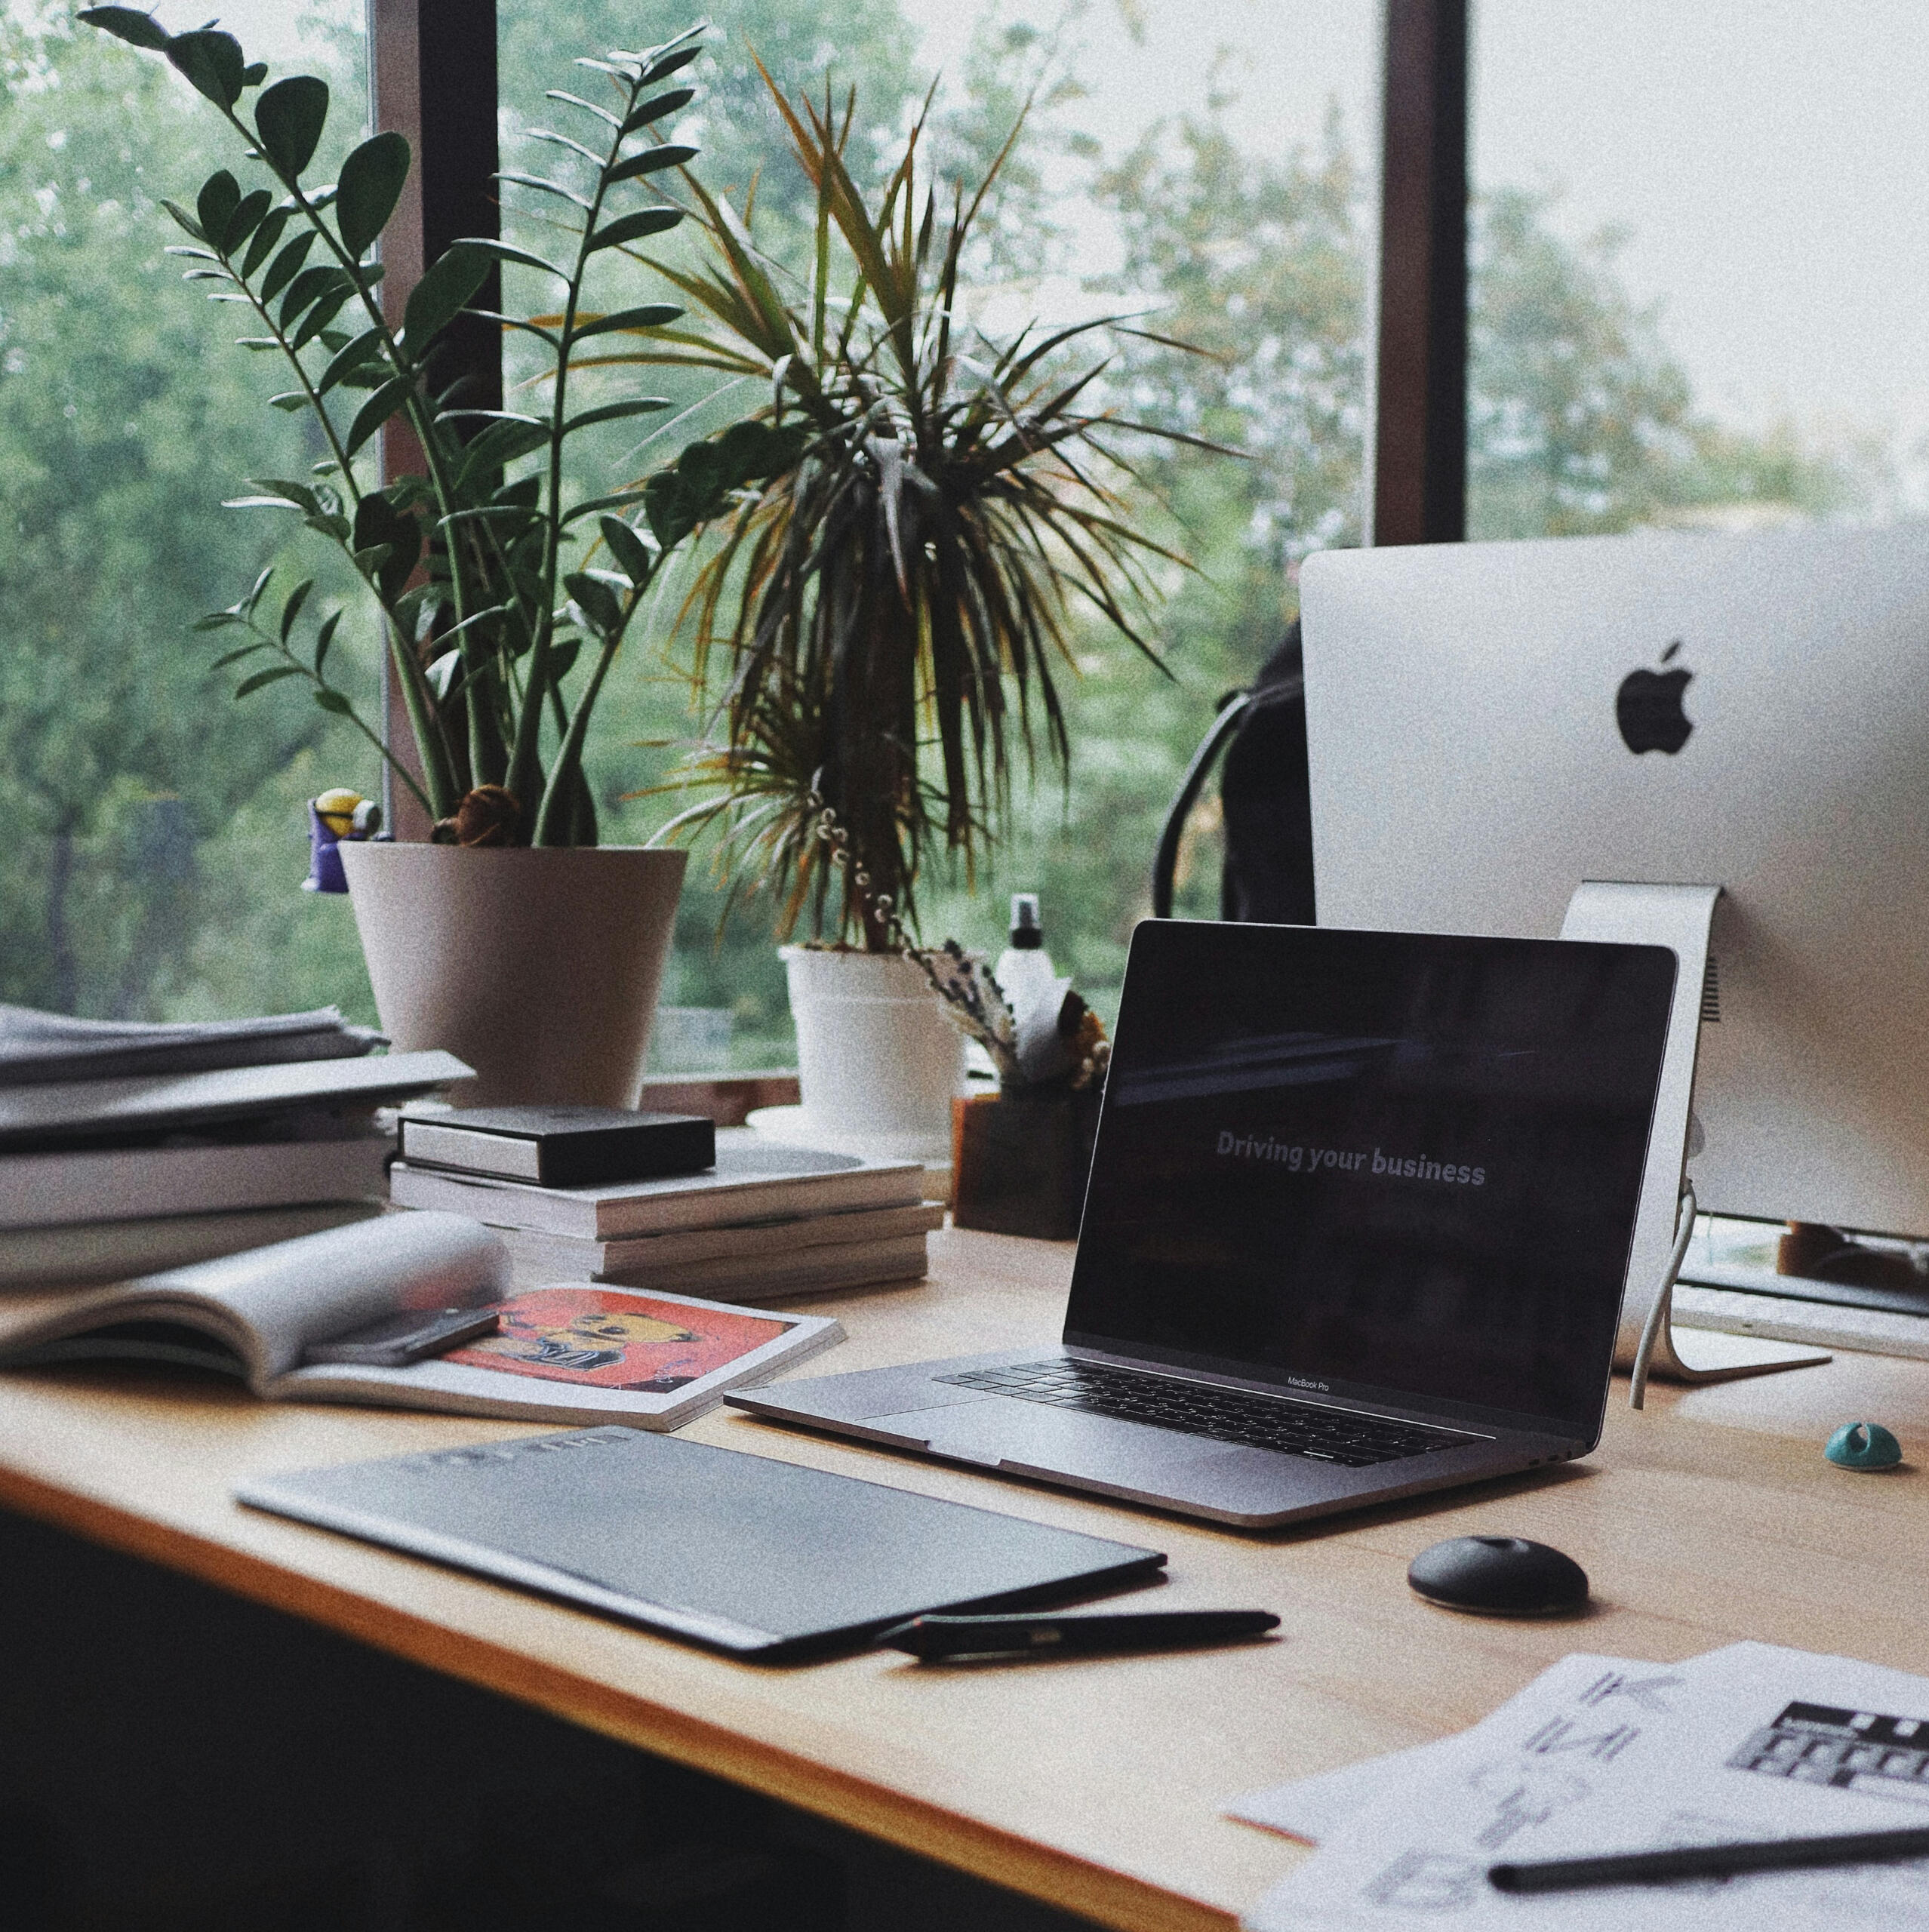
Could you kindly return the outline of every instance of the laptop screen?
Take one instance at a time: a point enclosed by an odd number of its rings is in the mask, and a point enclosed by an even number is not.
[[[1676,961],[1665,948],[1152,921],[1137,929],[1128,965],[1068,1309],[1066,1343],[1321,1395],[1426,1407],[1466,1419],[1549,1423],[1591,1438],[1602,1408],[1665,1041]]]

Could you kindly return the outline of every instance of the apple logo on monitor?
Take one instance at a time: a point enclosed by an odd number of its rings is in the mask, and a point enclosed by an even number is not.
[[[1683,710],[1683,694],[1694,674],[1684,668],[1666,669],[1636,669],[1622,681],[1617,694],[1616,715],[1620,734],[1630,750],[1638,755],[1656,750],[1673,755],[1683,748],[1694,727]],[[1678,638],[1669,646],[1660,660],[1663,666],[1669,665],[1682,648]]]

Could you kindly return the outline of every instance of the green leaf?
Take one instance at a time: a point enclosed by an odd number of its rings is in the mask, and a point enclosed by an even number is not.
[[[210,667],[211,672],[218,672],[271,647],[265,640],[257,640],[222,654]]]
[[[149,14],[125,7],[109,5],[94,7],[81,11],[76,17],[84,23],[100,29],[134,45],[151,51],[166,51],[171,37]]]
[[[603,107],[568,92],[552,89],[546,91],[546,98],[571,106],[590,113],[614,129],[620,127],[620,118]]]
[[[481,285],[490,269],[488,254],[467,242],[452,243],[422,277],[409,295],[405,315],[405,338],[411,356],[420,361],[432,340],[460,312]]]
[[[293,279],[283,300],[279,313],[280,325],[285,330],[344,272],[329,263],[306,267]]]
[[[272,477],[256,477],[246,479],[252,488],[270,494],[273,500],[283,500],[313,513],[318,513],[322,506],[315,492],[306,485],[295,481]]]
[[[240,45],[232,35],[210,28],[171,37],[166,48],[168,59],[198,91],[224,108],[232,109],[245,85],[245,61]]]
[[[241,201],[241,189],[233,174],[223,168],[209,177],[202,185],[197,196],[196,211],[203,232],[211,242],[223,236]]]
[[[273,197],[267,189],[257,189],[243,198],[229,219],[222,237],[222,247],[230,254],[238,249],[266,216]]]
[[[222,500],[221,506],[226,508],[274,507],[278,509],[297,509],[301,506],[279,495],[257,494]]]
[[[667,470],[653,474],[646,481],[642,493],[648,521],[663,551],[669,551],[694,528],[697,518],[685,489],[675,472]]]
[[[243,621],[237,612],[232,609],[225,609],[205,616],[195,620],[190,628],[192,632],[198,633],[229,628]]]
[[[568,136],[547,128],[533,128],[525,130],[524,139],[561,147],[574,153],[600,171],[605,164],[605,157]]]
[[[246,617],[251,617],[273,574],[274,567],[269,565],[259,574],[249,592],[236,608],[238,613]]]
[[[647,397],[601,406],[580,414],[569,420],[563,432],[567,435],[591,425],[655,412],[672,406],[668,398]]]
[[[318,630],[312,660],[313,672],[318,678],[322,674],[324,662],[343,615],[343,611],[338,608],[323,620]]]
[[[290,594],[285,605],[279,628],[282,641],[285,646],[288,643],[301,608],[315,587],[313,580],[306,580],[297,585]]]
[[[623,134],[629,134],[684,108],[694,98],[694,89],[686,87],[671,90],[641,103],[625,118]]]
[[[269,405],[288,413],[297,413],[306,407],[309,399],[306,392],[301,390],[279,392],[269,398]]]
[[[340,691],[331,688],[318,688],[312,694],[315,703],[327,712],[340,715],[352,715],[352,706],[350,700]]]
[[[462,668],[462,655],[460,649],[451,649],[443,652],[426,666],[424,674],[439,702],[448,703],[451,687]]]
[[[398,202],[412,162],[409,143],[401,134],[390,131],[377,135],[355,148],[343,163],[338,181],[336,219],[344,248],[358,260],[381,234]]]
[[[561,520],[566,526],[584,517],[607,509],[626,508],[646,498],[647,488],[641,487],[619,491],[572,506]]]
[[[500,420],[478,434],[465,449],[456,479],[459,490],[469,481],[548,445],[549,434],[547,425]]]
[[[638,84],[642,86],[653,85],[691,63],[704,51],[701,42],[688,46],[675,48],[651,63],[644,70]]]
[[[357,291],[355,281],[344,272],[337,272],[340,279],[336,286],[324,292],[291,338],[291,348],[298,351],[318,335]]]
[[[316,384],[318,392],[325,394],[380,353],[382,347],[382,331],[373,325],[337,349]]]
[[[162,198],[160,205],[180,228],[196,240],[205,242],[208,238],[204,227],[177,203],[168,198]]]
[[[586,322],[579,321],[571,336],[572,341],[613,331],[661,328],[681,318],[686,312],[679,306],[654,303],[593,318]]]
[[[399,376],[389,378],[370,396],[357,414],[344,445],[345,453],[352,457],[389,419],[405,407],[412,386],[410,377]],[[373,499],[364,498],[364,506]]]
[[[606,178],[611,185],[684,165],[697,157],[700,151],[697,147],[680,144],[666,144],[651,147],[623,161],[609,171]]]
[[[579,209],[588,211],[592,205],[574,189],[552,179],[513,171],[500,171],[494,178],[501,182],[543,192],[568,202]]]
[[[327,85],[318,77],[300,74],[278,82],[259,97],[255,109],[255,124],[263,149],[270,162],[287,181],[297,180],[312,158],[325,125],[331,96]]]
[[[303,232],[281,250],[268,269],[258,293],[263,304],[271,302],[282,289],[286,286],[300,269],[316,237],[310,229]]]
[[[761,420],[747,419],[725,429],[714,441],[723,473],[723,487],[732,488],[783,474],[798,461],[808,439],[807,432],[798,427],[777,428]]]
[[[493,238],[465,238],[451,246],[478,251],[499,260],[538,269],[565,282],[570,279],[568,272],[525,250]]]
[[[300,666],[283,663],[251,675],[236,688],[234,695],[236,699],[245,697],[268,685],[285,678],[303,675]]]
[[[419,518],[399,512],[384,494],[372,493],[362,499],[355,514],[352,542],[357,553],[382,549],[387,552],[373,571],[373,580],[385,603],[392,606],[401,598],[423,550],[423,528]]]
[[[271,209],[255,230],[241,268],[244,278],[251,277],[277,245],[294,211],[287,207]]]
[[[607,585],[584,571],[566,574],[563,582],[571,598],[590,626],[599,635],[608,637],[620,629],[623,619],[623,608],[615,592]]]
[[[269,69],[266,62],[256,62],[245,68],[242,78],[245,87],[250,88],[259,87],[266,78]]]
[[[676,469],[679,481],[696,503],[704,504],[730,485],[723,453],[718,445],[701,440],[687,445],[678,457]]]
[[[639,592],[646,586],[655,568],[655,555],[631,525],[607,514],[599,519],[599,528],[614,559]]]
[[[586,252],[592,253],[663,232],[678,225],[685,217],[681,208],[666,207],[644,210],[611,222],[598,229],[589,242]]]

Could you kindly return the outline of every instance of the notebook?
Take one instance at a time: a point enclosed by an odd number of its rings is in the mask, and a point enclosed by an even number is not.
[[[990,1610],[1049,1604],[1158,1579],[1164,1554],[758,1456],[612,1426],[252,1478],[235,1492],[243,1504],[437,1561],[752,1661],[792,1663],[860,1646],[891,1624],[932,1611]]]

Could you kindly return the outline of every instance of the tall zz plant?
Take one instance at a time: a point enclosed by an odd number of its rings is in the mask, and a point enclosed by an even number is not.
[[[332,184],[306,180],[330,112],[328,87],[310,75],[266,82],[232,35],[211,29],[171,35],[148,13],[103,5],[78,17],[171,63],[217,109],[245,146],[249,181],[223,168],[203,183],[192,209],[165,205],[189,241],[174,250],[216,301],[246,308],[252,321],[243,346],[283,357],[295,385],[273,401],[312,416],[327,452],[308,479],[255,478],[236,506],[288,509],[347,555],[380,608],[421,764],[420,780],[389,752],[329,673],[339,610],[303,632],[312,581],[297,585],[270,614],[267,577],[202,627],[248,634],[219,663],[244,669],[237,696],[291,677],[306,679],[318,705],[351,719],[378,747],[447,837],[504,844],[594,844],[596,816],[581,768],[585,736],[598,694],[667,547],[642,483],[571,501],[564,481],[568,439],[592,425],[663,409],[663,399],[636,395],[584,408],[571,383],[581,348],[677,321],[682,309],[663,303],[599,312],[587,300],[591,273],[681,220],[681,209],[651,192],[660,174],[688,165],[696,150],[660,139],[660,125],[693,99],[689,86],[661,87],[699,55],[694,30],[655,49],[579,62],[601,80],[601,103],[556,91],[588,138],[537,131],[559,156],[556,175],[503,174],[503,183],[537,197],[568,242],[554,261],[491,238],[456,241],[427,268],[393,328],[379,301],[378,243],[400,200],[412,159],[403,137],[380,133],[350,152]],[[488,313],[490,323],[531,336],[548,354],[546,409],[480,408],[442,369],[439,340],[502,262],[537,270],[558,301],[543,320]],[[707,479],[700,514],[716,514],[728,489],[765,478],[789,457],[787,439],[752,423],[672,472]],[[420,446],[424,470],[380,487],[356,473],[357,459],[386,424],[401,417]]]
[[[845,155],[854,112],[786,99],[766,75],[793,149],[817,192],[815,259],[801,288],[758,251],[743,215],[691,180],[709,248],[695,270],[658,265],[700,317],[629,357],[763,378],[774,389],[767,415],[802,439],[798,464],[724,505],[691,597],[700,677],[721,654],[721,737],[685,767],[681,780],[712,792],[672,826],[721,826],[731,854],[782,896],[786,931],[809,909],[817,930],[885,951],[915,928],[914,893],[921,863],[935,849],[971,866],[1008,807],[1014,755],[1042,727],[1049,758],[1063,771],[1070,750],[1058,684],[1072,606],[1088,605],[1157,662],[1131,612],[1154,587],[1147,567],[1155,557],[1182,561],[1137,528],[1094,460],[1121,467],[1103,432],[1129,428],[1090,401],[1103,364],[1060,374],[1059,351],[1117,318],[992,343],[968,327],[959,306],[971,229],[1011,145],[970,196],[920,189],[916,128],[892,177],[869,201]]]

